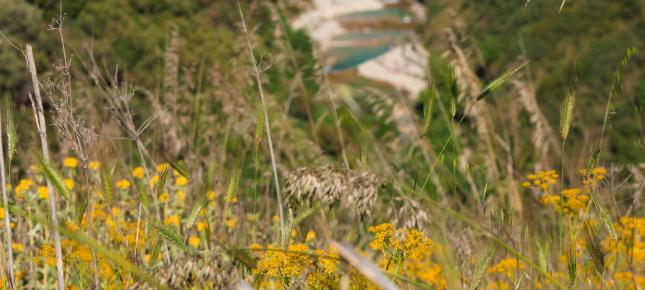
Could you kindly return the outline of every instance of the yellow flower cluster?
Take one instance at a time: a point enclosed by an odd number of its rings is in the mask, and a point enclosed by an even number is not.
[[[541,199],[541,203],[544,205],[553,207],[557,211],[563,214],[567,215],[572,214],[576,214],[582,210],[586,208],[589,197],[587,194],[582,194],[581,189],[577,188],[573,188],[569,189],[566,189],[561,192],[561,195],[549,194],[544,195]]]
[[[67,168],[72,168],[72,169],[77,167],[78,165],[78,159],[74,157],[65,157],[63,161],[63,166]]]
[[[379,265],[387,271],[402,273],[408,277],[425,283],[431,285],[435,288],[442,289],[446,288],[446,282],[442,275],[440,266],[432,262],[432,254],[435,247],[434,242],[425,236],[422,232],[412,229],[396,229],[393,224],[386,223],[367,228],[374,236],[374,240],[368,245],[372,249],[380,252],[384,254],[379,261]]]
[[[620,289],[641,289],[645,288],[645,275],[639,274],[634,275],[632,272],[618,272],[614,274],[614,278],[615,286]]]
[[[616,225],[616,229],[619,235],[617,242],[608,237],[606,238],[603,243],[605,250],[611,254],[610,258],[615,258],[614,256],[619,253],[623,256],[628,257],[632,264],[638,267],[645,267],[645,218],[631,217],[621,217]]]
[[[527,175],[528,180],[522,183],[522,186],[526,188],[534,188],[539,189],[543,191],[548,191],[549,187],[557,183],[559,176],[556,170],[551,170],[549,171],[542,171],[532,174]]]
[[[304,244],[295,244],[291,245],[285,250],[269,245],[266,249],[262,249],[259,245],[255,244],[250,247],[257,251],[259,256],[256,268],[252,271],[256,275],[262,275],[270,280],[275,280],[279,282],[283,285],[289,285],[292,279],[300,276],[306,270],[312,268],[313,262],[310,254],[311,250]]]
[[[584,168],[579,170],[580,174],[583,176],[582,181],[583,187],[586,193],[598,186],[598,183],[604,180],[607,172],[606,168],[602,167],[592,168],[588,173]]]
[[[29,179],[21,179],[18,184],[14,189],[15,195],[18,200],[23,199],[24,192],[28,190],[30,190],[29,189],[33,183],[33,180]]]
[[[403,259],[415,257],[424,252],[431,251],[434,245],[432,241],[423,234],[423,233],[413,229],[395,229],[393,225],[388,223],[385,223],[380,225],[369,227],[369,231],[374,235],[374,239],[369,245],[373,250],[377,250],[387,254],[391,254],[393,257]]]
[[[505,258],[488,268],[488,274],[500,274],[512,280],[516,277],[519,277],[515,274],[519,274],[521,270],[525,269],[527,267],[516,258]]]

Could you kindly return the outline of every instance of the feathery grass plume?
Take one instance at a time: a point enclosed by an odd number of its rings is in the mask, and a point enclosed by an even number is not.
[[[478,289],[478,287],[484,276],[489,265],[492,260],[495,253],[496,248],[493,244],[489,244],[483,251],[478,258],[476,265],[473,271],[469,289],[474,290]]]
[[[231,262],[220,253],[216,253],[205,256],[201,256],[194,254],[188,254],[182,257],[177,258],[171,263],[158,270],[158,275],[162,283],[174,289],[224,289],[236,280],[236,272],[233,268]],[[139,284],[130,289],[148,289],[149,285]]]
[[[421,230],[427,226],[429,222],[429,215],[426,209],[420,202],[409,196],[405,195],[400,196],[395,198],[395,202],[401,206],[391,207],[388,210],[388,216],[392,216],[395,217],[395,223],[401,227]]]
[[[4,116],[7,133],[6,132],[7,138],[7,151],[9,167],[14,158],[16,151],[16,146],[18,141],[18,137],[16,131],[11,100],[11,93],[6,92],[3,100],[4,112],[5,116]]]
[[[575,105],[576,92],[577,78],[577,66],[574,60],[571,60],[568,67],[565,75],[567,87],[565,97],[561,106],[560,119],[560,135],[563,141],[567,139],[570,129],[573,118],[573,114]]]
[[[225,196],[226,207],[228,208],[230,206],[237,191],[239,184],[241,172],[240,166],[236,165],[235,169],[233,170]]]
[[[603,277],[602,276],[605,270],[605,253],[602,247],[601,242],[599,236],[595,231],[591,225],[588,222],[584,224],[584,237],[587,251],[588,251],[590,256],[591,256],[594,267],[599,277]]]
[[[602,147],[606,128],[608,121],[612,101],[615,95],[620,93],[623,89],[622,78],[622,71],[624,67],[628,65],[630,60],[638,54],[638,49],[634,47],[631,47],[627,49],[624,57],[617,67],[616,67],[607,102],[600,136],[599,147]]]
[[[567,94],[561,106],[560,129],[560,135],[562,140],[566,140],[568,136],[572,121],[573,117],[573,113],[575,104],[575,94]]]
[[[600,196],[597,188],[594,188],[590,194],[593,205],[596,212],[599,218],[603,224],[606,228],[609,234],[614,241],[617,241],[618,238],[616,230],[610,214],[608,209],[606,205]]]
[[[611,238],[615,241],[617,241],[618,236],[610,213],[607,206],[600,196],[597,184],[592,184],[590,195],[593,206],[596,213],[603,224],[606,228]],[[592,152],[587,159],[584,171],[585,178],[590,178],[592,175],[592,170],[597,167],[598,167],[600,150],[599,151],[599,147],[593,147]]]
[[[148,224],[153,228],[155,232],[165,240],[172,244],[178,248],[184,251],[189,251],[188,246],[184,242],[184,240],[180,233],[170,228],[155,222],[151,220],[148,220]]]
[[[429,130],[432,117],[432,110],[434,101],[436,97],[435,90],[433,84],[431,84],[428,89],[423,92],[424,110],[423,127],[422,132],[422,136],[427,136]]]
[[[327,205],[332,204],[338,201],[342,193],[346,192],[348,179],[348,172],[331,166],[324,166],[316,168],[299,168],[290,173],[286,178],[284,191],[285,197],[285,202],[292,208],[303,206],[308,207],[314,203]]]
[[[45,161],[42,158],[39,162],[40,168],[42,172],[48,181],[52,183],[58,192],[62,195],[64,199],[69,201],[70,196],[69,191],[65,183],[61,174],[52,166]]]
[[[378,190],[383,184],[381,180],[374,174],[369,172],[364,171],[364,172],[353,173],[349,179],[348,193],[342,196],[344,199],[344,206],[349,210],[351,214],[357,217],[370,215],[375,204],[376,203]]]
[[[529,64],[529,61],[526,61],[518,66],[511,70],[507,71],[496,79],[489,83],[476,98],[477,102],[496,90],[522,70],[525,66]]]
[[[193,206],[187,220],[186,228],[188,233],[188,229],[192,228],[199,214],[202,210],[208,203],[208,197],[204,194],[203,194],[200,199],[196,201],[196,202]]]

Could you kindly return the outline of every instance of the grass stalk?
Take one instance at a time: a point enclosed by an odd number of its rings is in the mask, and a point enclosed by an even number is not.
[[[14,289],[15,285],[14,266],[12,246],[12,230],[10,224],[10,214],[8,210],[9,205],[8,201],[6,185],[5,167],[3,141],[2,134],[3,134],[1,125],[2,121],[2,117],[0,112],[0,178],[2,193],[3,202],[3,206],[5,211],[4,217],[5,223],[5,239],[7,250],[7,264],[9,276],[10,288]]]
[[[284,214],[280,187],[275,156],[271,134],[270,128],[270,124],[267,105],[265,99],[264,91],[260,75],[260,71],[258,67],[250,37],[241,6],[240,1],[236,0],[243,30],[247,47],[248,48],[256,81],[261,101],[263,113],[264,113],[265,129],[268,142],[276,192],[280,222],[280,230],[281,244],[285,241],[286,237]]]
[[[50,159],[48,146],[46,125],[42,101],[42,97],[40,91],[40,84],[38,80],[37,71],[33,54],[33,50],[31,45],[27,44],[24,52],[28,70],[30,71],[34,92],[33,97],[30,93],[30,99],[36,122],[37,129],[40,137],[43,160],[48,163]],[[64,270],[60,237],[58,229],[58,224],[56,202],[56,196],[52,184],[48,178],[47,182],[48,196],[48,202],[49,208],[55,246],[57,277],[57,286],[59,290],[64,290]]]

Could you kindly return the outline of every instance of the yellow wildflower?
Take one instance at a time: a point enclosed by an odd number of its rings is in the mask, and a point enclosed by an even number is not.
[[[158,173],[162,173],[170,168],[170,164],[166,163],[162,163],[158,165],[157,164],[156,170]]]
[[[63,166],[67,168],[76,168],[78,165],[78,159],[74,157],[66,157],[68,158],[64,158],[63,162]]]
[[[24,245],[21,243],[14,243],[16,242],[12,243],[12,250],[16,252],[20,253],[24,251]]]
[[[88,165],[88,168],[91,170],[96,171],[100,170],[101,166],[101,162],[99,161],[90,161]]]
[[[176,195],[178,200],[183,202],[185,199],[185,192],[183,191],[177,191]]]
[[[208,191],[206,194],[208,199],[210,200],[214,200],[217,196],[217,195],[215,191]]]
[[[154,188],[159,181],[160,180],[160,176],[159,175],[155,175],[151,177],[149,182],[150,184],[150,188]]]
[[[176,225],[178,226],[180,222],[179,216],[175,215],[172,215],[165,218],[164,223],[166,225]]]
[[[195,236],[191,236],[188,241],[189,245],[190,245],[195,248],[198,248],[200,244],[200,240],[199,238]]]
[[[316,237],[316,233],[314,231],[310,230],[309,230],[306,235],[305,240],[305,242],[309,242],[313,241]]]
[[[525,269],[525,265],[519,262],[517,258],[505,258],[496,264],[492,266],[488,269],[488,273],[492,274],[496,273],[504,275],[511,279],[515,277],[515,273],[519,273],[520,270]]]
[[[122,179],[116,182],[116,187],[120,189],[128,189],[131,185],[130,181],[126,179]]]
[[[175,184],[178,186],[183,186],[189,183],[187,178],[183,176],[180,176],[175,179]]]
[[[42,199],[41,200],[49,198],[48,197],[48,188],[45,186],[39,186],[37,190],[38,194],[38,199]]]
[[[64,179],[64,183],[67,188],[67,189],[71,190],[74,189],[75,183],[72,179],[66,178],[68,179]]]
[[[237,224],[237,219],[235,218],[231,218],[227,220],[226,220],[225,224],[227,228],[232,229],[233,227],[234,229]]]
[[[196,228],[198,232],[199,232],[203,231],[206,227],[206,224],[204,222],[200,221],[198,223],[197,221]]]
[[[163,202],[161,203],[167,202],[169,198],[169,194],[167,192],[163,192],[163,193],[159,195],[159,202]]]
[[[140,179],[144,179],[145,175],[145,171],[143,167],[139,166],[140,167],[137,167],[132,170],[132,174],[133,178]]]

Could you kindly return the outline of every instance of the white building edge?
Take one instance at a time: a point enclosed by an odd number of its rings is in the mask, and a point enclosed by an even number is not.
[[[426,86],[425,76],[427,63],[428,53],[419,43],[414,41],[396,45],[386,53],[361,64],[357,68],[358,74],[363,77],[388,84],[397,89],[407,92],[411,98],[415,99]],[[305,12],[292,22],[293,28],[306,30],[315,42],[324,50],[334,47],[334,38],[347,32],[335,18],[346,14],[364,11],[377,10],[385,8],[387,4],[397,4],[399,0],[314,0],[314,9]],[[415,1],[411,10],[421,19],[425,18],[423,6]]]

